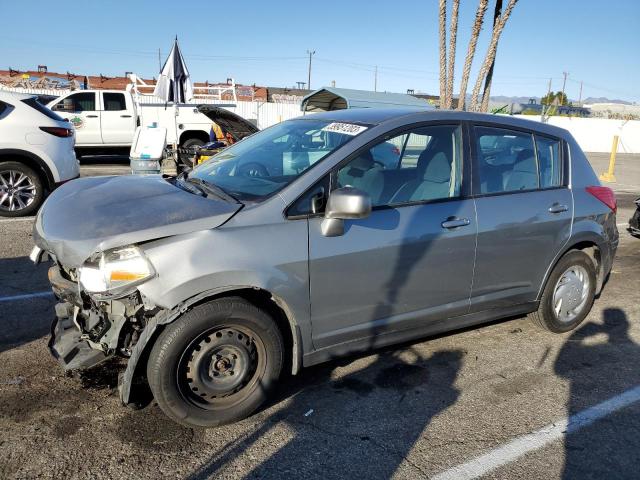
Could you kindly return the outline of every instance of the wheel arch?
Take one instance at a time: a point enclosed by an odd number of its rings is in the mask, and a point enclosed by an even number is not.
[[[596,271],[597,286],[596,284],[596,296],[601,291],[604,281],[604,274],[602,266],[601,247],[602,240],[595,233],[586,232],[571,239],[559,253],[555,257],[547,269],[545,273],[544,279],[539,288],[536,300],[540,300],[549,277],[562,257],[571,250],[579,250],[584,252],[593,260]]]
[[[210,138],[209,134],[202,130],[186,130],[180,134],[179,141],[179,145],[182,145],[186,141],[192,139],[197,139],[201,140],[205,143],[209,142]]]
[[[17,149],[0,149],[0,162],[7,161],[15,161],[23,164],[35,170],[39,175],[46,189],[49,190],[53,189],[55,182],[51,169],[43,159],[34,153],[28,151]]]
[[[191,308],[201,304],[223,298],[238,297],[243,299],[255,306],[264,310],[273,317],[282,335],[285,345],[285,369],[289,368],[292,375],[296,375],[302,366],[302,344],[299,326],[291,310],[283,299],[262,288],[250,286],[236,286],[220,290],[204,292],[194,296],[186,300],[170,310],[163,310],[152,319],[147,325],[132,351],[125,371],[119,379],[119,391],[122,403],[126,405],[137,405],[140,399],[148,398],[151,393],[147,383],[138,381],[145,376],[146,366],[150,351],[153,345],[165,326],[171,323]]]

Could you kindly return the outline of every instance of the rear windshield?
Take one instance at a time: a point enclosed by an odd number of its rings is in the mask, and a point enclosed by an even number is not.
[[[22,100],[22,102],[45,115],[50,118],[57,121],[67,121],[61,117],[57,114],[45,106],[38,102],[37,98],[33,97]]]

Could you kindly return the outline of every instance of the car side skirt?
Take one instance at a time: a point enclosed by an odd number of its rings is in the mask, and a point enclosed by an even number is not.
[[[307,367],[351,354],[366,352],[372,349],[400,343],[425,337],[461,329],[505,318],[525,315],[538,309],[539,302],[535,301],[516,305],[471,313],[452,318],[447,318],[429,323],[421,327],[387,333],[343,343],[314,351],[303,356],[303,366]]]

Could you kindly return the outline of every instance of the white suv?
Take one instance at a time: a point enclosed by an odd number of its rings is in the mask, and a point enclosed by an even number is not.
[[[14,217],[34,214],[43,202],[47,194],[60,184],[79,176],[79,164],[74,151],[75,139],[72,125],[40,103],[33,96],[0,91],[0,216]]]

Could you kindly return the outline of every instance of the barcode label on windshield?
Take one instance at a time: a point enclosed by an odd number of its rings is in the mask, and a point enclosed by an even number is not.
[[[324,131],[334,132],[354,136],[366,130],[368,127],[353,124],[345,123],[334,122],[321,129]]]

